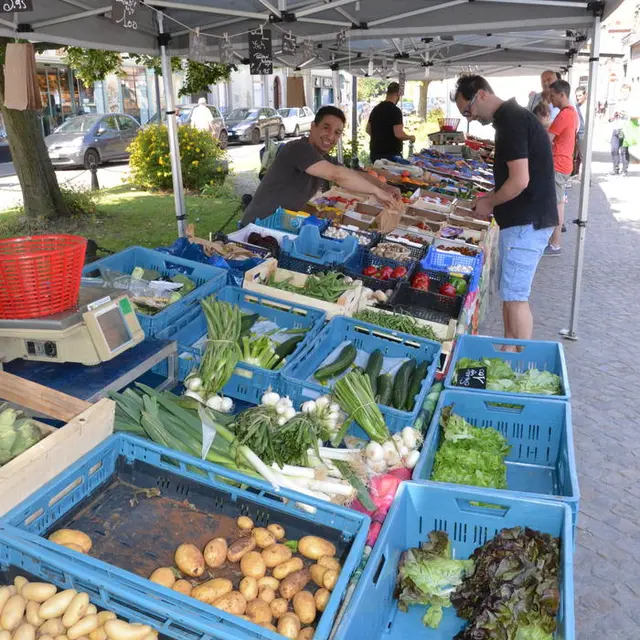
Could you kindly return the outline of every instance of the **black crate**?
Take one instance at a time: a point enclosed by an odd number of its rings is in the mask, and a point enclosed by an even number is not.
[[[431,291],[425,291],[411,287],[409,283],[401,283],[396,289],[388,302],[388,307],[394,311],[400,311],[424,320],[439,322],[445,324],[451,319],[458,319],[464,298],[463,296],[450,297]]]

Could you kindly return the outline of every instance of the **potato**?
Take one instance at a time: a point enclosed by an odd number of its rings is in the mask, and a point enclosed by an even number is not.
[[[319,564],[315,564],[309,567],[309,568],[313,582],[319,587],[323,587],[323,578],[325,573],[329,570],[327,567],[321,566]]]
[[[110,611],[102,611],[97,614],[98,616],[98,621],[100,626],[102,626],[109,620],[115,619],[117,618],[116,614]]]
[[[291,573],[303,569],[304,565],[302,559],[295,557],[290,560],[274,568],[272,572],[274,578],[281,580],[287,577]]]
[[[273,568],[290,560],[293,554],[289,548],[281,544],[274,544],[263,549],[261,554],[267,568]]]
[[[298,635],[296,640],[312,640],[313,636],[314,636],[315,630],[313,627],[306,627],[302,629],[301,630]]]
[[[74,543],[67,543],[63,545],[61,545],[61,546],[82,554],[86,554],[86,553],[82,547]]]
[[[300,621],[295,613],[286,613],[278,620],[277,632],[287,638],[296,640],[301,626]]]
[[[274,536],[276,540],[282,540],[285,536],[285,529],[281,525],[277,524],[271,524],[267,526],[267,530]]]
[[[331,570],[327,570],[323,577],[323,586],[330,591],[332,591],[336,584],[339,576],[338,572]]]
[[[205,547],[203,552],[205,563],[211,568],[220,568],[225,562],[227,557],[228,547],[226,540],[223,538],[216,538],[209,541]]]
[[[61,617],[46,620],[38,629],[37,632],[38,635],[50,635],[52,636],[63,635],[66,633],[66,629],[62,623]]]
[[[288,611],[289,604],[288,601],[282,598],[277,598],[270,603],[270,607],[272,614],[274,618],[278,619]]]
[[[173,568],[167,567],[162,567],[153,571],[149,578],[149,580],[155,583],[159,584],[168,588],[172,588],[176,581],[176,576]]]
[[[61,545],[74,544],[81,548],[83,553],[89,553],[92,547],[92,542],[90,537],[86,534],[80,531],[71,529],[60,529],[51,534],[48,539],[52,542]]]
[[[323,556],[317,560],[317,564],[319,565],[335,571],[340,572],[342,568],[339,561],[335,558],[330,556]]]
[[[191,544],[182,544],[176,550],[174,559],[177,566],[181,572],[191,577],[199,577],[203,575],[205,570],[205,563],[203,555],[195,545]]]
[[[259,588],[265,586],[271,587],[274,591],[277,591],[279,586],[280,582],[279,580],[271,576],[265,576],[260,578],[257,582]]]
[[[276,599],[276,594],[274,590],[267,586],[262,586],[259,590],[258,598],[264,601],[269,604]]]
[[[227,554],[227,560],[232,563],[239,562],[244,555],[254,550],[256,546],[256,540],[252,537],[244,537],[235,541],[229,548]]]
[[[135,626],[124,621],[115,619],[117,620],[110,620],[105,623],[104,628],[107,635],[111,640],[142,640],[153,630],[147,625]]]
[[[314,597],[316,607],[319,612],[323,612],[326,607],[330,597],[330,593],[326,588],[321,588],[316,591]]]
[[[258,593],[258,583],[255,578],[250,576],[245,576],[241,581],[239,585],[239,590],[248,602],[256,598]]]
[[[14,580],[14,586],[16,587],[17,591],[18,594],[22,594],[22,590],[25,585],[28,584],[28,580],[25,577],[21,576],[16,576]]]
[[[271,609],[267,603],[260,599],[255,599],[247,603],[246,613],[254,624],[258,624],[267,623],[271,623],[272,618]]]
[[[313,560],[317,560],[324,556],[335,556],[336,553],[336,549],[334,545],[325,539],[315,536],[305,536],[299,540],[298,547],[298,552],[302,555]]]
[[[78,640],[81,636],[85,636],[98,628],[98,615],[92,615],[90,616],[86,616],[76,623],[70,628],[67,631],[67,637],[71,640]],[[64,623],[64,617],[63,619],[63,625]]]
[[[260,553],[256,551],[250,551],[241,558],[240,563],[240,567],[243,574],[245,576],[253,577],[257,579],[264,577],[266,573],[266,565]]]
[[[258,626],[260,626],[269,630],[273,632],[277,633],[277,628],[271,623],[262,623]]]
[[[85,615],[97,615],[98,613],[97,608],[94,604],[90,604],[88,607]]]
[[[239,591],[232,591],[213,602],[213,606],[233,615],[242,615],[246,612],[247,602],[244,596]]]
[[[272,533],[270,533],[267,529],[263,528],[254,528],[251,532],[252,537],[256,540],[256,544],[259,548],[264,549],[274,544],[275,544],[276,540]]]
[[[311,572],[307,569],[302,569],[289,574],[281,583],[279,589],[281,596],[289,601],[300,591],[305,588],[311,579]]]
[[[10,598],[13,595],[10,590],[10,586],[4,586],[0,588],[0,615],[6,603]]]
[[[317,612],[313,594],[308,591],[300,591],[293,597],[293,607],[296,614],[299,618],[302,624],[310,624],[314,622]]]
[[[77,593],[74,597],[67,608],[62,618],[62,621],[65,627],[69,628],[74,626],[87,612],[88,607],[90,603],[88,593]]]
[[[40,604],[34,601],[28,601],[26,607],[26,620],[32,625],[37,628],[44,623],[44,619],[40,618],[38,614]]]
[[[0,624],[3,630],[12,631],[18,627],[24,615],[26,607],[26,601],[21,595],[17,594],[9,598],[4,607],[0,616]]]
[[[211,604],[223,596],[229,593],[233,590],[233,585],[230,580],[222,578],[217,578],[205,582],[193,588],[191,592],[191,596],[196,599],[206,603]]]
[[[39,616],[45,620],[61,617],[64,613],[71,602],[77,594],[77,591],[73,589],[69,589],[60,592],[48,599],[40,605],[39,612],[38,611]]]
[[[193,587],[189,581],[182,579],[176,581],[172,588],[175,591],[183,594],[187,596],[191,595]]]
[[[250,530],[254,527],[254,523],[249,517],[245,516],[240,516],[237,520],[237,525],[239,529],[246,531]]]
[[[35,640],[36,634],[35,628],[29,623],[24,623],[19,626],[14,632],[11,640]]]
[[[89,636],[89,640],[108,640],[108,637],[103,627],[100,627],[90,633]]]
[[[9,631],[5,630],[1,630],[0,633],[0,640],[11,640],[11,634]],[[44,638],[42,635],[41,638]]]

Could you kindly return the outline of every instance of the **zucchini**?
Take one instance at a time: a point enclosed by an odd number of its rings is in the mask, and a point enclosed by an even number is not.
[[[415,360],[411,359],[401,365],[401,366],[397,372],[394,381],[392,399],[394,408],[400,410],[404,410],[405,408],[409,387],[409,382],[416,366]]]
[[[313,375],[318,382],[323,383],[338,376],[347,370],[352,365],[356,358],[357,354],[357,348],[352,344],[350,343],[345,346],[335,360],[329,364],[320,367]]]
[[[292,354],[295,350],[300,342],[305,338],[305,334],[300,335],[296,335],[280,343],[275,349],[275,354],[281,358],[284,358]]]
[[[240,335],[241,337],[249,335],[252,327],[256,323],[260,316],[256,313],[252,314],[245,314],[241,316],[241,328]]]
[[[378,398],[377,402],[382,405],[389,406],[391,399],[393,387],[393,377],[389,374],[383,374],[378,376],[377,381]]]
[[[379,350],[375,350],[370,355],[365,370],[365,374],[368,375],[374,395],[375,397],[377,390],[377,381],[383,365],[384,358],[382,352]]]
[[[421,388],[422,382],[426,375],[429,367],[429,363],[425,361],[416,367],[414,373],[412,374],[406,401],[406,411],[412,411],[415,406],[415,398],[419,393]]]

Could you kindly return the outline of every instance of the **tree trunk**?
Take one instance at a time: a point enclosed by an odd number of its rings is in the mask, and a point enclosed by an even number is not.
[[[71,215],[62,197],[58,183],[45,143],[37,112],[31,110],[21,111],[4,108],[4,73],[0,71],[0,107],[6,130],[13,163],[22,189],[25,214],[30,218],[50,218]],[[0,41],[0,49],[4,50],[6,44]]]
[[[428,88],[430,84],[431,80],[422,80],[420,86],[420,91],[418,113],[421,119],[426,121],[427,115],[428,92]]]

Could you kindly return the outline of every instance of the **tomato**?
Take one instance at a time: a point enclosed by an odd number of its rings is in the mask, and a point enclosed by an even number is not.
[[[381,270],[379,278],[382,280],[388,280],[392,277],[393,271],[392,267],[386,266],[381,269]]]
[[[448,297],[456,297],[457,293],[455,286],[450,283],[445,283],[440,287],[439,292],[442,295]]]
[[[414,288],[426,291],[428,291],[430,282],[428,275],[425,273],[417,273],[413,278],[410,285]]]
[[[365,267],[363,271],[363,275],[371,277],[376,277],[378,273],[378,269],[374,266],[367,266],[369,267]]]
[[[404,277],[407,273],[407,269],[405,267],[399,266],[392,270],[391,278],[395,279]]]

